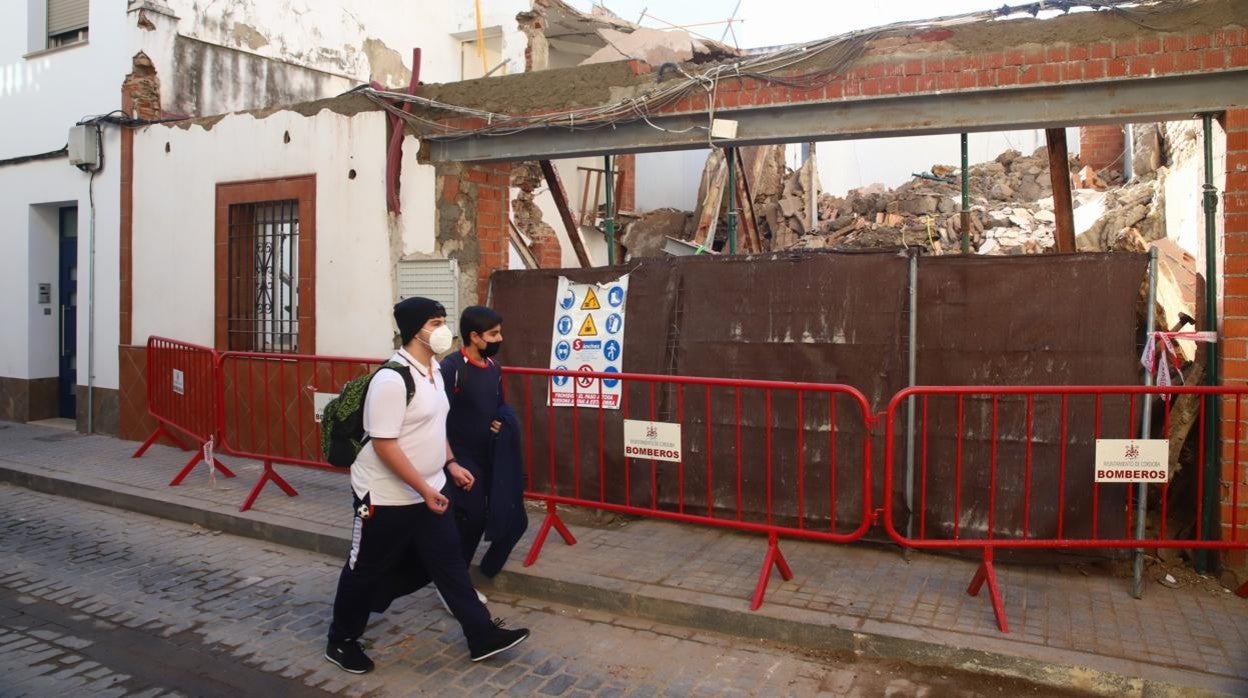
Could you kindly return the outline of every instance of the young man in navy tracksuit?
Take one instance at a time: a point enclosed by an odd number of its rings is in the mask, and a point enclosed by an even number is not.
[[[501,523],[509,530],[498,536],[491,534],[491,551],[482,562],[482,571],[489,577],[499,571],[511,546],[497,546],[500,538],[511,538],[517,527],[509,516],[507,522],[498,521],[501,502],[491,499],[505,497],[519,499],[524,484],[516,478],[509,478],[517,483],[516,491],[505,494],[499,493],[494,470],[500,433],[509,410],[506,406],[501,367],[494,358],[502,344],[502,317],[491,308],[473,305],[461,313],[459,329],[463,342],[462,350],[444,359],[441,366],[450,407],[447,423],[448,441],[460,464],[470,472],[480,485],[469,490],[456,492],[453,501],[465,561],[470,564],[487,529],[487,521],[493,511],[495,520],[490,521],[492,531]],[[495,547],[505,547],[500,557]],[[523,522],[518,528],[523,531]]]

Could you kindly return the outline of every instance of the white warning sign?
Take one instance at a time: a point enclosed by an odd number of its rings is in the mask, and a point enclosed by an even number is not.
[[[572,282],[565,277],[560,277],[556,297],[550,369],[586,373],[621,373],[625,310],[628,282],[628,274],[615,280],[599,284],[585,284]],[[552,378],[548,403],[553,406],[598,407],[600,402],[604,409],[620,409],[622,388],[620,380],[561,376]]]
[[[1100,439],[1096,441],[1095,458],[1095,483],[1164,483],[1168,481],[1169,473],[1169,441],[1164,439],[1135,440]]]

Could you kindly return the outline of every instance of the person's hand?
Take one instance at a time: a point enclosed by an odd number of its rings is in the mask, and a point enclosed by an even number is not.
[[[451,477],[454,483],[462,489],[466,491],[470,490],[475,482],[475,479],[471,472],[457,463],[452,462],[447,467],[448,473]]]
[[[439,492],[432,492],[430,496],[425,496],[425,502],[429,509],[434,513],[440,515],[446,512],[449,506],[449,500]]]
[[[498,434],[502,426],[502,422],[498,420],[491,421],[490,429],[493,434]]]

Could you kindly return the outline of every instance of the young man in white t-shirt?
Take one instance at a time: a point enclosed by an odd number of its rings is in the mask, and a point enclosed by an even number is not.
[[[448,512],[448,487],[457,486],[467,490],[476,484],[470,472],[456,463],[446,438],[446,419],[449,408],[436,356],[449,350],[453,341],[443,306],[435,301],[414,296],[397,304],[393,309],[403,346],[391,359],[406,366],[416,390],[407,402],[407,381],[395,370],[380,370],[370,382],[364,404],[364,426],[368,439],[351,468],[354,514],[351,552],[340,576],[325,657],[348,672],[366,673],[375,667],[359,643],[371,612],[383,612],[394,599],[419,589],[432,581],[464,631],[473,661],[481,661],[518,644],[530,635],[527,629],[506,630],[492,618],[472,586],[462,554],[455,519]]]

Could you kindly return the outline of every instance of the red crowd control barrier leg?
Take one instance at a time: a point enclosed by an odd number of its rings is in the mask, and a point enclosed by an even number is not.
[[[261,477],[253,487],[245,501],[240,507],[240,512],[248,511],[252,507],[265,485],[271,481],[291,498],[298,495],[297,491],[273,469],[273,462],[267,458],[264,462],[264,470]]]
[[[1239,597],[1244,598],[1248,598],[1248,581],[1245,581],[1235,592]]]
[[[777,568],[783,580],[790,581],[794,576],[779,546],[778,533],[770,532],[768,539],[768,545],[759,579],[752,598],[750,610],[755,612],[762,605],[771,574],[771,570],[773,566]]]
[[[162,435],[172,442],[183,451],[187,451],[188,447],[172,432],[165,429],[162,423],[153,432],[142,444],[131,457],[135,459],[141,458],[146,452]]]
[[[575,545],[577,541],[558,515],[554,501],[547,501],[547,513],[543,520],[533,544],[524,562],[523,567],[532,566],[536,561],[552,526],[557,530],[567,545]]]
[[[179,486],[184,480],[193,470],[196,465],[205,460],[202,449],[195,449],[195,453],[183,468],[173,479],[170,483],[170,486]],[[234,473],[219,460],[214,456],[214,463],[215,469],[219,471],[226,477],[235,477]]]
[[[993,562],[993,549],[989,547],[984,549],[984,558],[966,592],[972,596],[977,596],[983,585],[987,584],[993,609],[999,629],[1003,632],[1008,633],[1008,623],[1003,606],[1003,600],[1000,591]]]

